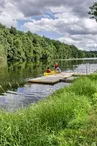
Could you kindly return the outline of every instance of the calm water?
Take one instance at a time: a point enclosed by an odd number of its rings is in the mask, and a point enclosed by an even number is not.
[[[28,84],[27,81],[30,78],[34,78],[39,76],[43,76],[43,74],[45,70],[48,66],[52,69],[53,69],[53,64],[54,66],[55,62],[58,62],[62,71],[69,72],[84,73],[89,74],[87,73],[91,73],[97,70],[97,59],[90,59],[92,60],[86,59],[88,60],[70,60],[54,61],[50,63],[45,62],[43,63],[40,62],[36,63],[25,63],[27,62],[21,63],[17,62],[15,63],[9,64],[6,66],[4,66],[0,65],[0,93],[3,95],[0,95],[0,108],[2,108],[11,111],[16,110],[19,108],[26,107],[30,104],[32,104],[39,100],[40,100],[45,97],[46,97],[51,94],[58,89],[68,85],[68,84],[63,82],[55,84],[54,86],[50,85],[32,84]],[[10,93],[11,90],[13,93]],[[16,91],[17,93],[16,95],[15,93]]]

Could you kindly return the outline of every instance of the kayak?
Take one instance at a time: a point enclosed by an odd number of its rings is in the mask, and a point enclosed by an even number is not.
[[[54,70],[49,73],[45,72],[44,71],[44,76],[46,76],[56,74],[56,71]]]

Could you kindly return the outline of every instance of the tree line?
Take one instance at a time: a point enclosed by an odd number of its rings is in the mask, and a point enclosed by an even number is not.
[[[70,45],[63,43],[59,41],[51,40],[50,39],[43,36],[43,37],[40,36],[36,34],[32,34],[30,31],[26,32],[20,31],[13,27],[9,28],[5,28],[7,27],[1,24],[0,25],[0,51],[1,57],[5,59],[10,62],[13,61],[38,61],[46,59],[46,60],[55,59],[60,59],[77,58],[81,58],[86,56],[86,53],[80,50],[75,46],[74,45]],[[91,54],[89,53],[89,57],[90,56]]]

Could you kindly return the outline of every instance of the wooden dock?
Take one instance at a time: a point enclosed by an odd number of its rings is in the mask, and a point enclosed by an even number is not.
[[[49,84],[54,85],[54,84],[62,81],[67,78],[71,77],[73,74],[74,73],[70,73],[63,72],[56,74],[52,75],[44,76],[32,79],[29,79],[28,82],[30,83],[34,83],[45,84]]]

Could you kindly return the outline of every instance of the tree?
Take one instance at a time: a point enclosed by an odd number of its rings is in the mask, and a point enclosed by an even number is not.
[[[39,36],[40,35],[34,34],[32,34],[29,30],[27,33],[17,30],[13,27],[9,28],[7,28],[1,24],[0,25],[0,50],[2,54],[2,58],[3,58],[9,61],[32,61],[39,62],[40,60],[43,61],[44,59],[51,62],[52,59],[64,59],[68,58],[83,57],[84,53],[84,52],[81,51],[73,45],[71,45],[71,46],[64,43],[59,42],[61,41],[52,40],[48,38]],[[93,53],[92,51],[91,53]],[[93,54],[92,55],[93,57]]]
[[[17,30],[16,29],[15,27],[11,26],[10,31],[11,34],[16,35]]]
[[[92,16],[89,18],[95,19],[97,22],[97,2],[94,2],[96,3],[92,3],[94,4],[88,8],[90,8],[90,11],[87,13]]]

